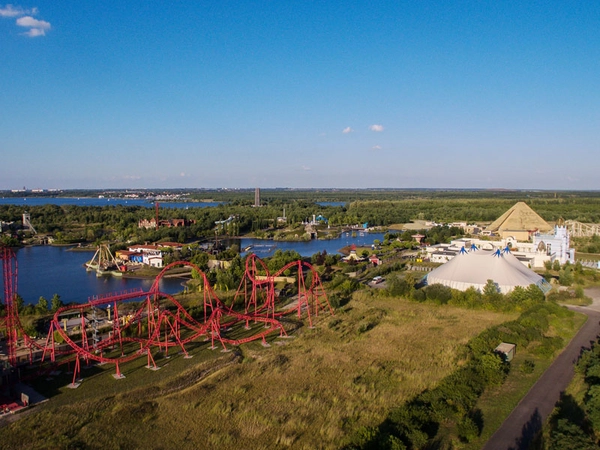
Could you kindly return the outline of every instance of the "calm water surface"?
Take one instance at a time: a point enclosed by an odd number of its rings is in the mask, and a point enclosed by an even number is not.
[[[325,206],[345,206],[347,202],[334,201],[330,201],[328,202],[317,202],[318,205]]]
[[[132,279],[112,277],[97,277],[95,272],[87,272],[82,265],[93,257],[93,252],[68,251],[68,247],[36,246],[16,250],[18,269],[18,286],[17,291],[23,298],[26,304],[36,303],[41,295],[50,300],[55,293],[60,295],[64,303],[86,303],[91,296],[127,291],[138,287],[147,291],[152,285],[153,279]],[[251,252],[262,258],[272,256],[276,250],[294,250],[304,257],[311,256],[316,253],[325,251],[330,254],[337,254],[342,247],[353,245],[360,246],[370,246],[376,238],[382,242],[384,233],[374,233],[356,232],[354,237],[351,233],[343,233],[339,238],[328,240],[313,240],[306,242],[286,242],[243,238],[237,242],[242,250],[249,247]],[[181,279],[162,279],[160,287],[161,292],[171,294],[181,292],[183,288]]]
[[[67,247],[38,246],[18,249],[16,252],[18,268],[18,286],[17,291],[23,298],[26,304],[37,303],[39,297],[43,296],[49,301],[56,292],[64,303],[86,303],[91,296],[125,291],[137,288],[148,290],[151,286],[154,279],[128,279],[109,276],[97,277],[95,272],[87,272],[83,265],[93,257],[93,252],[77,252],[67,251]],[[160,287],[162,292],[173,294],[183,291],[182,279],[162,279]]]
[[[359,246],[371,246],[376,239],[383,241],[383,237],[385,233],[369,233],[357,231],[354,236],[350,232],[342,234],[339,238],[328,240],[313,240],[305,242],[285,242],[268,240],[241,238],[240,249],[243,250],[250,246],[249,251],[262,258],[270,256],[277,250],[294,250],[304,257],[311,256],[318,252],[326,251],[329,254],[338,254],[340,249],[346,246],[354,245]]]
[[[42,206],[47,204],[51,204],[61,206],[65,205],[88,206],[112,206],[116,205],[133,206],[141,206],[153,209],[155,202],[143,199],[102,198],[86,198],[52,197],[2,198],[0,200],[0,205],[35,206]],[[159,202],[160,207],[171,208],[197,208],[214,207],[223,203],[221,202]]]

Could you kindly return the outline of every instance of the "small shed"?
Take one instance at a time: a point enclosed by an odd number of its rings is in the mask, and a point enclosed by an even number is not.
[[[505,360],[503,361],[509,362],[513,359],[516,352],[516,346],[515,344],[505,343],[504,342],[500,344],[495,348],[495,352],[501,356]]]
[[[369,262],[375,266],[382,264],[382,260],[376,255],[374,254],[369,257]]]

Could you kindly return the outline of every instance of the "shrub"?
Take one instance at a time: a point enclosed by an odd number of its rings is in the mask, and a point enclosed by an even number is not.
[[[499,354],[484,354],[480,359],[480,363],[478,367],[478,372],[488,385],[501,385],[506,376],[508,365],[504,364]]]
[[[434,284],[428,286],[424,288],[426,299],[438,304],[445,304],[449,302],[452,298],[452,288],[448,287],[441,284]]]
[[[563,340],[562,338],[557,336],[558,337],[543,337],[540,345],[533,349],[533,353],[541,357],[548,358],[552,357],[556,350],[562,346]]]
[[[535,362],[532,360],[528,359],[524,361],[520,367],[520,371],[525,374],[532,374],[535,368]]]
[[[413,291],[411,295],[412,299],[418,302],[424,302],[426,299],[426,294],[424,290],[423,289],[420,289]]]
[[[388,277],[386,285],[387,285],[386,290],[388,295],[401,297],[409,294],[414,287],[405,279],[400,279],[397,275],[393,275]]]
[[[479,436],[479,430],[476,423],[470,417],[466,416],[458,423],[457,429],[459,438],[464,441],[468,443],[475,439]]]
[[[565,286],[571,286],[574,280],[574,279],[571,268],[568,264],[564,269],[560,271],[559,276],[559,281],[560,285]]]
[[[65,341],[63,337],[60,333],[59,331],[55,330],[53,333],[54,337],[54,341],[58,344],[63,344]]]
[[[600,432],[600,386],[596,385],[591,386],[586,395],[585,404],[585,408],[589,419],[593,427],[596,432]]]

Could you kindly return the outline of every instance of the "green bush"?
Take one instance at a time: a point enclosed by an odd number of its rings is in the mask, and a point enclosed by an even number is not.
[[[425,291],[426,299],[432,301],[437,304],[445,304],[449,302],[452,298],[452,288],[448,287],[441,284],[435,284],[427,286],[423,289]]]
[[[457,429],[459,438],[465,442],[471,442],[479,436],[479,429],[476,423],[468,416],[464,416],[458,424]]]
[[[592,385],[587,392],[585,400],[585,407],[587,415],[593,427],[596,432],[600,432],[600,385]]]
[[[411,295],[412,299],[418,302],[423,302],[427,299],[425,291],[423,289],[419,289],[414,291],[413,291]]]
[[[398,297],[402,297],[408,295],[412,291],[413,287],[405,278],[401,279],[396,275],[392,275],[387,278],[386,283],[386,291],[388,295]]]
[[[524,361],[523,362],[520,367],[520,371],[525,374],[530,374],[534,372],[535,366],[535,362],[532,360],[528,359]]]
[[[499,355],[494,353],[490,353],[482,356],[479,361],[478,372],[487,385],[493,386],[502,384],[507,374],[508,365],[504,363]]]
[[[543,337],[541,344],[534,348],[532,351],[535,355],[545,358],[549,358],[552,357],[556,350],[561,347],[563,343],[563,338],[556,336],[558,337]]]

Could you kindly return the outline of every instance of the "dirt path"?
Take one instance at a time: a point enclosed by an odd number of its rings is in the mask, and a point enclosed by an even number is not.
[[[522,450],[528,449],[533,439],[540,430],[553,409],[561,394],[566,388],[574,376],[574,366],[583,348],[590,348],[591,343],[595,342],[600,332],[600,288],[586,289],[586,295],[593,299],[593,304],[587,307],[568,307],[571,309],[586,314],[589,318],[577,334],[521,401],[483,448],[487,450],[505,450],[509,449]]]

